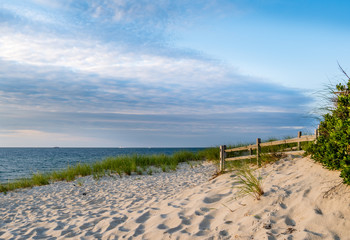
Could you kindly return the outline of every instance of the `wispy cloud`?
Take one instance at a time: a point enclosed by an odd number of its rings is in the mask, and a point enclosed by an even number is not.
[[[103,77],[136,78],[140,81],[150,83],[157,82],[189,84],[199,81],[204,81],[209,82],[214,79],[221,81],[223,75],[227,74],[227,70],[214,62],[206,59],[195,58],[191,56],[174,57],[145,51],[133,51],[132,49],[119,47],[111,44],[103,44],[103,42],[67,39],[59,38],[45,35],[35,34],[29,35],[21,33],[15,33],[10,30],[5,34],[0,37],[0,46],[1,56],[3,60],[12,61],[25,65],[31,65],[39,67],[60,67],[85,73],[96,74]]]
[[[64,68],[46,67],[44,72],[41,67],[22,65],[6,62],[2,62],[0,69],[1,76],[0,85],[5,104],[17,104],[22,108],[26,105],[44,109],[49,108],[56,111],[68,110],[75,111],[112,112],[159,113],[204,113],[208,111],[217,113],[228,112],[232,113],[243,112],[297,112],[306,104],[312,100],[297,91],[265,83],[260,83],[256,80],[237,75],[224,76],[218,81],[207,79],[206,72],[197,73],[197,79],[193,80],[190,74],[177,81],[176,76],[182,75],[180,67],[174,74],[175,78],[153,75],[159,77],[154,81],[148,81],[141,78],[114,77],[106,78],[93,74],[86,74],[79,72],[68,71]],[[7,73],[6,69],[12,69],[12,73]]]
[[[5,1],[0,7],[0,13],[8,20],[0,24],[0,131],[5,140],[2,145],[23,145],[31,139],[33,145],[42,145],[48,138],[47,145],[73,145],[74,139],[79,146],[112,146],[117,145],[140,146],[150,145],[157,146],[196,146],[215,145],[243,133],[250,137],[258,132],[266,134],[283,129],[287,132],[308,124],[302,123],[305,106],[313,100],[299,90],[291,89],[269,83],[267,79],[242,75],[224,63],[192,50],[187,51],[171,47],[171,38],[168,31],[174,23],[197,11],[215,11],[218,2],[203,3],[199,0],[189,3],[185,1],[93,1],[56,1],[34,0],[26,3],[19,1]]]

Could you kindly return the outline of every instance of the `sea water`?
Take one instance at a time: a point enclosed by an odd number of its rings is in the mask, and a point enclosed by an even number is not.
[[[16,179],[24,177],[29,177],[34,173],[38,172],[43,173],[66,168],[69,166],[73,166],[79,163],[91,163],[102,160],[108,157],[123,155],[142,154],[150,155],[155,154],[163,154],[170,155],[176,152],[184,150],[196,152],[203,148],[0,148],[0,183],[4,183]]]

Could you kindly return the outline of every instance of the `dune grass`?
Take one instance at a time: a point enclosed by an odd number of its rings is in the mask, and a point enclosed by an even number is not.
[[[238,196],[243,196],[250,195],[254,197],[255,199],[260,200],[260,198],[264,193],[262,185],[262,180],[261,176],[257,177],[253,174],[253,170],[248,166],[245,164],[235,170],[236,176],[238,180],[234,183],[238,184],[239,191]]]
[[[76,178],[91,175],[96,179],[98,179],[108,174],[118,173],[120,177],[124,174],[129,175],[133,173],[140,174],[152,174],[154,171],[151,166],[159,169],[164,172],[175,170],[180,162],[197,161],[216,157],[216,148],[209,148],[195,153],[187,151],[183,151],[177,152],[170,156],[164,154],[150,155],[126,155],[107,158],[101,161],[96,162],[92,164],[80,163],[74,166],[69,166],[65,169],[46,173],[36,173],[28,178],[23,178],[10,182],[4,184],[0,184],[0,191],[5,193],[16,189],[23,188],[46,185],[58,181],[74,181]]]

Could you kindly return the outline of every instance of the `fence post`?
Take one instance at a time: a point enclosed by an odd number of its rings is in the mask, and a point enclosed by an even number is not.
[[[260,160],[261,145],[260,147],[261,140],[262,139],[258,138],[256,140],[256,150],[257,148],[256,152],[257,158],[257,163],[260,168],[261,166],[261,158]]]
[[[318,136],[319,138],[319,130],[320,126],[319,124],[316,130],[315,128],[315,142],[314,143],[318,142],[317,141]]]
[[[220,148],[220,172],[223,172],[225,168],[225,160],[226,154],[225,149],[226,151],[226,145],[221,145]]]
[[[300,151],[301,149],[301,145],[300,141],[299,142],[298,140],[297,150]],[[302,136],[302,132],[300,131],[298,131],[298,135],[299,141],[301,137]]]

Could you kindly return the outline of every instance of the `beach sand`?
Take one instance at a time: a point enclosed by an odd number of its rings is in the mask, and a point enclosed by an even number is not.
[[[238,197],[233,173],[227,173],[210,180],[217,168],[209,162],[193,167],[183,163],[176,172],[158,173],[151,176],[128,176],[121,178],[117,176],[105,177],[97,181],[88,176],[73,182],[60,182],[45,186],[11,192],[6,195],[0,194],[0,239],[205,239],[350,239],[350,187],[343,185],[338,171],[329,171],[308,158],[289,156],[272,164],[257,170],[263,178],[264,196],[257,200],[250,196]]]

